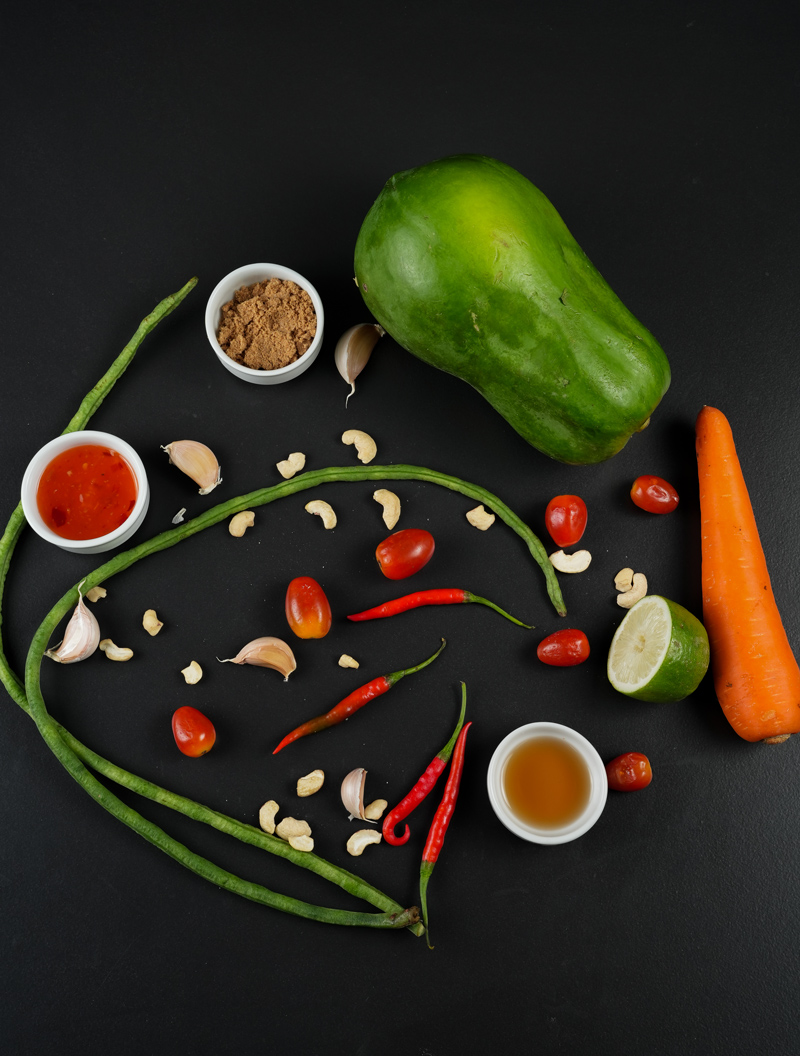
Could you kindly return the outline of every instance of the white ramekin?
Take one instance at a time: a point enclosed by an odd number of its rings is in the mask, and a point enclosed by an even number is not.
[[[294,270],[277,264],[259,263],[241,267],[226,275],[215,287],[206,305],[205,322],[207,337],[220,363],[234,375],[252,384],[271,385],[291,380],[306,371],[316,359],[322,344],[324,323],[324,312],[319,294],[310,282]],[[293,281],[308,293],[312,301],[317,319],[316,333],[311,345],[302,356],[287,366],[271,370],[255,369],[241,365],[229,357],[220,346],[216,336],[219,328],[222,306],[230,301],[238,289],[272,278]]]
[[[536,722],[521,726],[510,733],[501,741],[493,754],[488,770],[487,783],[490,802],[499,820],[513,833],[523,839],[540,844],[557,844],[569,842],[583,835],[596,823],[605,806],[608,789],[607,777],[603,761],[591,743],[579,733],[563,725],[551,722]],[[590,776],[591,788],[587,806],[579,816],[562,828],[536,828],[518,818],[512,811],[504,794],[503,779],[504,770],[510,754],[523,742],[539,736],[557,737],[562,739],[579,752],[587,764]]]
[[[94,554],[104,552],[119,546],[128,540],[140,526],[144,519],[149,505],[149,485],[144,466],[138,454],[126,441],[109,433],[92,430],[85,430],[61,435],[44,445],[31,460],[23,476],[21,495],[23,511],[30,527],[42,538],[66,551],[81,554]],[[82,540],[70,540],[57,535],[45,524],[38,510],[37,493],[39,482],[46,467],[56,456],[69,449],[85,444],[107,447],[117,452],[126,460],[134,474],[137,485],[137,497],[134,507],[126,521],[112,532],[98,538]]]

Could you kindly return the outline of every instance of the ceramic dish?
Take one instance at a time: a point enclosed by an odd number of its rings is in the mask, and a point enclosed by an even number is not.
[[[304,373],[316,359],[322,344],[324,324],[324,312],[320,297],[313,285],[299,273],[281,265],[265,263],[258,263],[241,267],[225,276],[217,285],[208,300],[205,315],[205,324],[207,336],[213,350],[222,366],[232,374],[252,384],[267,385],[279,384],[290,380]],[[308,293],[313,304],[317,320],[317,329],[312,343],[303,355],[287,366],[270,370],[252,368],[239,364],[225,353],[217,340],[222,306],[232,299],[237,290],[271,278],[277,278],[294,282]]]
[[[586,833],[597,821],[605,806],[608,788],[606,771],[600,756],[588,740],[571,728],[553,722],[536,722],[519,727],[507,735],[496,748],[489,765],[487,781],[490,802],[499,820],[513,833],[523,839],[540,844],[559,844],[574,840]],[[505,791],[504,774],[510,756],[524,743],[535,738],[553,738],[563,741],[580,755],[587,768],[590,786],[586,803],[583,809],[566,823],[558,827],[538,827],[522,819],[512,810]]]
[[[23,511],[30,527],[42,538],[66,551],[81,554],[94,554],[104,552],[119,546],[128,540],[140,526],[144,519],[149,505],[149,485],[144,466],[137,452],[125,440],[108,433],[91,429],[60,435],[41,448],[30,462],[23,476],[21,495]],[[47,526],[39,511],[37,503],[37,492],[43,472],[52,460],[66,450],[85,444],[106,447],[116,452],[124,458],[134,475],[137,486],[137,496],[134,506],[125,522],[113,531],[93,539],[75,540],[59,536]]]

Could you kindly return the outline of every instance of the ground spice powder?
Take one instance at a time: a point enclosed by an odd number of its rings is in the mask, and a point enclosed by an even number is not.
[[[273,278],[238,289],[232,300],[221,306],[221,321],[217,336],[220,346],[231,359],[247,367],[263,370],[274,370],[291,364],[307,351],[315,337],[317,324],[316,314],[309,294],[297,284],[289,280]]]

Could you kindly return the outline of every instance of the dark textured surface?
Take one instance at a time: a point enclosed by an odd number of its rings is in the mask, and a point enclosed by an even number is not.
[[[295,498],[265,509],[242,541],[215,529],[119,576],[97,608],[104,634],[136,649],[135,661],[45,668],[43,684],[50,711],[93,747],[136,772],[250,822],[267,797],[310,819],[320,851],[411,903],[428,812],[414,817],[409,845],[371,848],[357,864],[346,860],[347,823],[335,790],[347,770],[366,766],[368,797],[399,798],[450,733],[464,678],[473,722],[460,805],[428,894],[436,950],[410,937],[305,924],[233,897],[184,871],[99,809],[64,773],[24,714],[8,699],[0,712],[1,1047],[8,1053],[285,1053],[422,1056],[530,1049],[539,1053],[786,1054],[796,1052],[798,746],[758,747],[738,740],[721,714],[708,678],[690,700],[670,707],[635,703],[615,694],[605,681],[605,651],[623,612],[614,603],[613,575],[625,564],[646,571],[652,588],[699,613],[699,518],[692,424],[704,402],[729,414],[790,640],[800,644],[796,499],[798,276],[796,4],[490,4],[149,4],[47,3],[6,15],[3,36],[4,364],[0,481],[6,518],[29,456],[60,429],[154,303],[197,273],[199,288],[154,334],[91,424],[126,437],[145,458],[154,495],[141,539],[162,530],[182,505],[190,512],[278,478],[273,463],[300,449],[313,467],[353,462],[339,435],[353,425],[375,435],[381,460],[429,465],[490,487],[540,533],[545,503],[558,491],[581,493],[589,508],[590,571],[564,582],[568,620],[591,638],[592,657],[580,669],[547,669],[536,660],[535,643],[558,626],[538,570],[509,530],[474,531],[463,518],[471,503],[427,485],[399,484],[404,525],[429,528],[438,542],[434,560],[410,585],[466,587],[538,626],[526,633],[479,606],[420,612],[380,623],[351,626],[341,617],[401,592],[380,577],[370,554],[384,534],[368,483],[326,488],[340,525],[328,534]],[[332,355],[337,335],[366,315],[352,280],[352,250],[362,217],[391,173],[461,150],[490,154],[518,168],[546,193],[611,287],[664,345],[674,381],[650,427],[609,463],[563,468],[531,450],[473,390],[382,340],[347,410]],[[612,795],[598,826],[575,844],[543,849],[519,842],[493,818],[484,782],[492,747],[513,727],[539,718],[574,725],[608,758],[631,748],[649,754],[656,778],[644,794]],[[206,297],[225,272],[255,260],[282,262],[310,277],[327,307],[326,345],[312,371],[284,387],[249,387],[220,370],[202,328]],[[19,671],[33,629],[58,596],[98,560],[67,555],[25,534],[9,575],[4,627],[8,653]],[[215,664],[257,634],[286,635],[282,594],[299,573],[323,582],[337,618],[326,640],[297,643],[298,671],[285,686],[274,673]],[[142,812],[235,873],[312,901],[361,908],[324,882],[147,804]],[[428,656],[443,635],[449,646],[436,663],[341,727],[269,755],[279,737],[368,678]],[[214,496],[201,500],[157,448],[185,435],[217,451],[225,480]],[[178,755],[168,725],[173,709],[188,702],[205,709],[218,726],[219,746],[198,762]],[[638,473],[664,475],[682,494],[677,512],[659,520],[633,508],[626,493]],[[302,805],[293,796],[295,778],[318,766],[329,772],[325,791]],[[178,670],[194,657],[208,672],[198,687],[185,687]],[[166,623],[159,638],[145,636],[139,619],[153,605]],[[343,650],[362,660],[360,672],[341,671],[334,661]]]

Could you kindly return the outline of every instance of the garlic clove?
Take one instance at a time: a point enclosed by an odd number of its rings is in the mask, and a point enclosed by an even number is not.
[[[78,602],[66,627],[62,641],[55,649],[49,649],[43,654],[57,662],[65,664],[77,662],[87,658],[96,651],[100,642],[100,631],[98,622],[95,616],[85,605],[81,591],[81,583],[78,587]]]
[[[170,461],[199,485],[201,495],[207,494],[220,484],[222,480],[220,466],[214,453],[204,444],[190,440],[179,440],[162,447],[169,455]]]
[[[363,795],[367,771],[362,768],[355,768],[343,779],[341,787],[341,797],[343,804],[348,811],[349,816],[348,820],[353,820],[357,818],[363,821],[370,821],[364,811]]]
[[[292,650],[284,641],[274,637],[262,637],[252,641],[243,647],[235,657],[223,660],[219,662],[231,662],[241,665],[245,664],[273,669],[284,675],[284,680],[288,680],[289,676],[296,668],[296,661]]]
[[[344,380],[350,384],[351,388],[346,400],[346,406],[355,389],[355,381],[366,365],[377,342],[386,332],[378,323],[365,323],[351,327],[342,335],[337,343],[334,356],[337,369]]]

